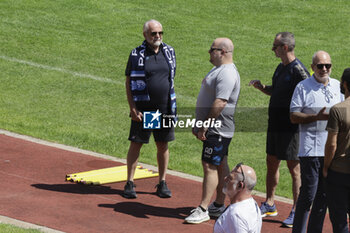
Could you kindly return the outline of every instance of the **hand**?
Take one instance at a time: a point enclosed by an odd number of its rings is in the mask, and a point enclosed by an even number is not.
[[[328,120],[328,118],[329,114],[324,111],[326,111],[326,107],[323,107],[319,112],[316,117],[317,120]]]
[[[208,129],[203,127],[201,128],[200,128],[197,134],[197,138],[200,140],[205,141],[207,139],[205,135],[207,134],[205,133],[209,130]]]
[[[323,168],[323,177],[326,178],[328,174],[328,169],[324,167]]]
[[[261,84],[260,80],[251,80],[248,85],[251,86],[252,85],[256,88],[260,90],[263,90],[264,88],[265,87]]]
[[[130,109],[130,116],[133,121],[140,122],[142,121],[143,115],[141,112],[136,109],[132,109],[131,111]]]

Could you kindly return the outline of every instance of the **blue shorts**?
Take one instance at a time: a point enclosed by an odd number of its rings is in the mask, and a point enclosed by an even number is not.
[[[202,161],[215,165],[220,165],[224,157],[228,155],[228,148],[232,138],[225,138],[219,135],[207,135],[207,138],[203,143],[202,157]]]

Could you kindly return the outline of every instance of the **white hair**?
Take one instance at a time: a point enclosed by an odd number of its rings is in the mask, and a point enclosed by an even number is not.
[[[152,20],[148,20],[148,21],[144,23],[143,30],[143,32],[147,32],[149,29],[149,24],[152,23],[159,24],[162,28],[162,24],[158,21],[154,19],[150,19]]]

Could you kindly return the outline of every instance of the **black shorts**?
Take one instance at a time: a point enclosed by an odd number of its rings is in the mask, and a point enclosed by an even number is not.
[[[167,142],[175,140],[175,138],[174,127],[169,128],[153,129],[143,129],[143,122],[138,122],[131,120],[131,125],[128,139],[133,142],[145,143],[149,143],[149,141],[152,131],[155,142]]]
[[[299,146],[299,134],[295,132],[289,132],[285,131],[275,132],[268,131],[267,133],[266,152],[266,153],[270,155],[275,156],[280,160],[299,160],[297,154],[298,154]]]
[[[202,161],[215,165],[220,165],[224,157],[228,155],[228,148],[231,141],[231,138],[225,138],[219,135],[207,135],[207,140],[203,141],[202,160]]]

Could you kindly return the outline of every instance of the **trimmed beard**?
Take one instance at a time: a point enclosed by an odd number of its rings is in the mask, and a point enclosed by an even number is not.
[[[163,40],[156,40],[158,41],[154,42],[154,45],[158,47],[161,45],[162,41]]]

